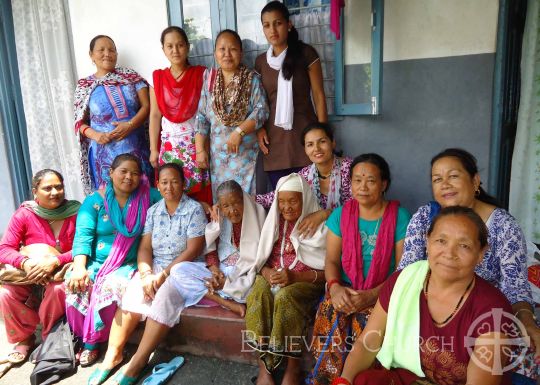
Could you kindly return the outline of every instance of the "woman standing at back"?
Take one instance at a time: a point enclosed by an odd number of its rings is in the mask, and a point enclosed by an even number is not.
[[[264,169],[268,174],[274,190],[280,177],[296,172],[310,163],[301,145],[302,130],[310,123],[327,121],[327,110],[323,86],[322,65],[315,49],[299,40],[298,33],[292,24],[287,6],[278,1],[272,1],[261,10],[261,20],[264,33],[270,45],[268,51],[256,58],[255,69],[262,77],[263,86],[268,96],[270,107],[270,116],[264,127],[258,131],[259,145],[264,155]]]
[[[153,86],[150,90],[150,162],[155,169],[166,163],[177,163],[182,166],[185,178],[185,191],[191,198],[211,204],[212,202],[209,172],[198,167],[196,162],[195,139],[195,119],[203,82],[204,66],[190,65],[188,58],[190,45],[185,31],[178,26],[171,26],[162,31],[160,40],[164,54],[170,62],[170,68],[158,69],[153,72]]]

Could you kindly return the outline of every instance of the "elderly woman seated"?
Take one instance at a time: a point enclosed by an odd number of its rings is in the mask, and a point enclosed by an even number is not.
[[[334,380],[333,384],[397,384],[430,383],[441,384],[500,384],[509,379],[502,375],[506,359],[504,350],[505,339],[517,337],[511,316],[512,306],[500,291],[475,274],[474,269],[481,262],[487,247],[487,229],[480,216],[471,209],[458,206],[451,206],[442,209],[429,226],[427,241],[428,260],[417,262],[391,276],[380,291],[379,299],[364,330],[355,343],[345,363],[342,376]],[[376,357],[384,368],[372,368]]]
[[[169,264],[170,276],[165,282],[166,289],[161,296],[162,288],[157,292],[148,317],[142,339],[136,352],[125,367],[115,379],[117,385],[134,384],[141,371],[147,363],[151,354],[173,326],[179,322],[180,315],[184,308],[197,304],[204,296],[243,316],[245,312],[245,296],[249,289],[251,281],[243,276],[248,270],[241,266],[252,266],[263,224],[265,215],[264,209],[255,203],[251,197],[243,192],[239,184],[233,181],[227,181],[218,187],[217,194],[220,210],[223,215],[220,222],[208,224],[205,230],[206,239],[214,250],[217,243],[217,254],[212,252],[207,255],[206,262],[190,262],[202,251],[199,250],[186,259],[188,248],[174,260],[180,262],[173,266]],[[188,230],[188,246],[192,242],[191,235],[196,230],[198,235],[201,222],[205,219],[200,206],[183,194],[181,203],[199,206],[196,215],[192,212],[183,216],[190,222],[184,222],[182,228]],[[164,314],[171,314],[173,318],[166,318]],[[193,220],[202,215],[201,220]],[[153,244],[156,236],[152,235]],[[162,176],[160,172],[160,187]],[[189,213],[184,209],[183,214]],[[164,200],[168,199],[165,193]],[[201,247],[203,240],[201,235]]]
[[[246,326],[248,343],[254,349],[260,352],[257,384],[275,384],[272,374],[286,356],[286,369],[282,384],[300,384],[300,357],[302,350],[301,342],[305,336],[308,322],[314,313],[316,304],[323,291],[326,229],[321,223],[311,238],[299,237],[298,226],[304,217],[320,209],[315,197],[308,183],[298,174],[293,173],[279,180],[276,194],[263,228],[255,262],[252,268],[258,273],[251,291],[247,298]]]

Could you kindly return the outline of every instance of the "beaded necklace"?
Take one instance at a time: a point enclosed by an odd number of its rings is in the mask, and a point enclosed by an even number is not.
[[[466,288],[463,294],[460,298],[456,306],[452,312],[445,320],[441,322],[437,322],[430,314],[430,316],[432,320],[436,325],[440,326],[445,324],[455,315],[459,308],[465,296],[471,287],[475,279],[474,275],[473,278]],[[429,271],[427,277],[426,285],[425,286],[424,290],[424,294],[426,298],[426,302],[428,298],[428,290],[429,282],[431,275],[431,271]]]

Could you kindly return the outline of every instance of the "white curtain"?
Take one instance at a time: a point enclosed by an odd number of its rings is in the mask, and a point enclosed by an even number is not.
[[[509,207],[511,212],[518,220],[528,240],[540,243],[540,0],[529,0],[522,48],[521,69],[521,90],[516,139],[512,163]]]
[[[28,136],[31,161],[33,173],[46,167],[61,171],[65,179],[67,199],[80,199],[84,198],[80,175],[78,148],[73,127],[73,96],[76,82],[70,42],[70,29],[68,23],[69,18],[63,0],[12,0],[12,6],[18,64]]]

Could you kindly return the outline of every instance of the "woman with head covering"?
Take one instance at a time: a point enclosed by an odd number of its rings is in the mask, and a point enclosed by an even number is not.
[[[488,245],[487,229],[481,217],[470,208],[455,206],[447,206],[434,218],[427,231],[427,243],[428,259],[416,262],[393,274],[382,287],[378,300],[366,326],[347,358],[341,377],[334,380],[332,385],[441,384],[453,385],[484,384],[496,385],[509,382],[508,373],[504,374],[508,357],[508,346],[518,344],[519,330],[514,324],[510,303],[501,292],[475,273],[475,268],[482,260]],[[372,368],[376,358],[384,368]],[[504,340],[512,338],[514,342]]]
[[[265,214],[263,208],[256,204],[250,196],[242,191],[239,185],[233,181],[228,181],[221,184],[217,190],[218,205],[222,214],[221,221],[207,224],[205,232],[208,250],[212,250],[206,257],[206,263],[184,261],[174,265],[170,272],[170,276],[165,283],[166,290],[161,289],[157,292],[147,319],[143,336],[136,352],[128,363],[114,379],[115,383],[122,385],[135,383],[139,374],[147,363],[150,356],[172,327],[179,322],[181,313],[187,307],[195,305],[203,298],[210,299],[242,316],[245,312],[245,296],[249,289],[251,282],[244,277],[245,271],[241,269],[237,271],[236,266],[250,266],[257,248]],[[173,315],[173,317],[165,318],[166,313]]]
[[[251,347],[259,352],[259,372],[257,384],[274,384],[273,374],[286,356],[286,369],[282,384],[298,384],[300,380],[300,358],[302,351],[301,341],[306,332],[308,323],[314,312],[314,307],[323,291],[326,228],[321,224],[311,238],[300,237],[297,227],[304,217],[320,209],[309,185],[300,175],[294,173],[280,179],[274,201],[265,221],[256,257],[251,269],[251,278],[256,273],[255,281],[247,299],[246,324],[248,343]]]
[[[150,178],[153,173],[148,161],[149,155],[144,124],[149,112],[148,83],[137,73],[131,69],[116,66],[117,60],[117,50],[114,42],[109,36],[97,35],[91,40],[89,55],[96,68],[95,74],[79,80],[75,92],[75,130],[79,137],[80,146],[82,181],[87,194],[106,184],[110,167],[116,156],[125,153],[131,153],[142,159],[142,171]]]
[[[72,261],[72,248],[75,231],[75,224],[80,203],[73,200],[65,200],[63,178],[56,170],[44,169],[36,173],[32,179],[32,192],[35,200],[24,202],[12,217],[0,243],[0,267],[16,268],[24,271],[19,280],[12,283],[3,282],[0,291],[0,312],[3,316],[8,343],[16,345],[4,361],[15,364],[25,361],[35,344],[35,331],[38,324],[42,324],[42,339],[46,337],[57,320],[63,316],[65,309],[65,296],[63,282],[63,276],[54,278],[59,269]],[[36,297],[43,287],[42,298]]]
[[[148,178],[143,173],[140,159],[131,154],[121,154],[114,159],[110,171],[110,180],[105,187],[87,196],[79,211],[73,248],[73,268],[66,278],[66,313],[69,324],[75,335],[82,338],[84,345],[80,357],[80,366],[90,366],[99,358],[99,344],[108,340],[110,330],[117,307],[121,304],[121,299],[127,286],[137,267],[137,250],[149,207],[162,198],[159,192],[149,186]]]
[[[198,167],[210,169],[213,194],[222,181],[233,180],[239,183],[243,190],[251,194],[255,193],[256,184],[255,175],[255,167],[259,149],[255,132],[268,118],[268,107],[265,93],[258,75],[241,63],[242,57],[242,42],[238,34],[231,30],[222,30],[216,38],[214,56],[220,68],[208,70],[205,74],[203,86],[196,118],[196,150]]]
[[[302,132],[302,145],[306,154],[312,163],[297,172],[309,183],[321,209],[307,216],[299,225],[299,230],[302,235],[310,237],[319,225],[327,219],[336,207],[341,206],[351,198],[351,185],[350,172],[351,158],[339,156],[335,151],[336,145],[333,129],[328,123],[310,123]],[[274,199],[274,191],[264,194],[257,194],[256,201],[268,210]]]
[[[381,285],[394,270],[400,259],[406,230],[410,217],[408,211],[399,205],[399,201],[389,201],[384,197],[391,183],[390,169],[384,158],[377,154],[370,153],[360,155],[353,160],[350,170],[353,199],[333,211],[326,223],[328,229],[325,274],[327,281],[327,293],[325,299],[320,304],[314,324],[312,349],[316,362],[310,378],[312,385],[328,385],[341,372],[348,348],[356,336],[360,334],[375,302]]]
[[[540,335],[540,330],[535,321],[532,305],[534,305],[528,279],[526,260],[526,245],[523,233],[518,223],[507,211],[499,207],[495,199],[487,194],[481,186],[481,182],[475,157],[464,149],[449,148],[434,156],[431,162],[431,179],[433,194],[435,201],[423,206],[414,214],[408,227],[404,245],[403,257],[398,268],[402,268],[416,261],[426,259],[426,234],[434,216],[444,207],[458,205],[472,208],[486,224],[488,231],[488,246],[483,259],[476,267],[476,273],[503,292],[512,305],[515,316],[524,324],[535,348],[519,368],[519,372],[535,379],[540,375]]]

